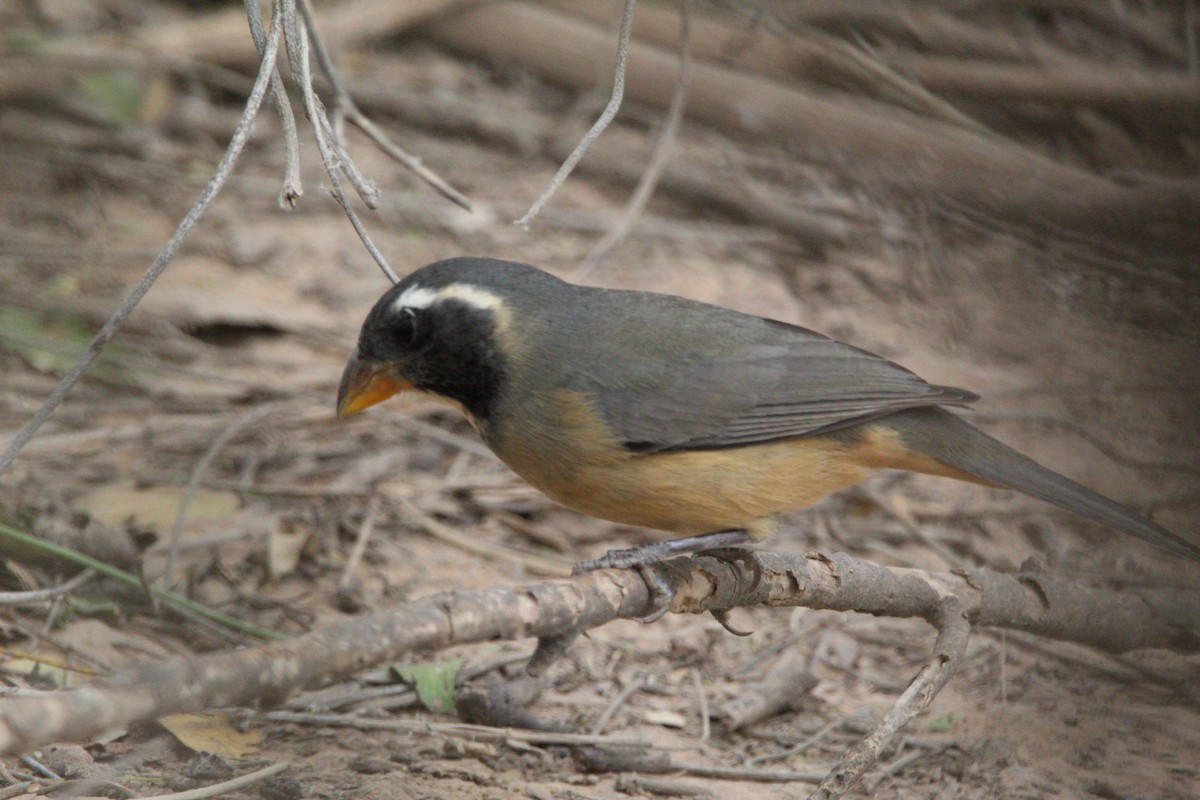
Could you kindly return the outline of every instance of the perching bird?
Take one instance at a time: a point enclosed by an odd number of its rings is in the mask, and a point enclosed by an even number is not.
[[[459,407],[498,457],[531,484],[566,506],[603,519],[685,535],[641,548],[614,551],[584,567],[635,566],[676,554],[759,541],[770,534],[780,513],[805,507],[882,469],[903,469],[1021,491],[1190,559],[1200,561],[1200,548],[1116,503],[1032,461],[945,409],[978,399],[969,391],[931,384],[889,360],[797,326],[669,295],[576,286],[526,264],[484,258],[455,258],[420,268],[385,293],[370,312],[340,383],[338,416],[354,414],[407,388],[430,393]]]

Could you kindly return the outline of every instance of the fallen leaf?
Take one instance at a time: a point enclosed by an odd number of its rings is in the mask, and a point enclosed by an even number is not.
[[[240,758],[257,752],[261,745],[263,736],[261,730],[237,731],[225,715],[210,713],[200,714],[178,714],[160,718],[159,723],[181,743],[193,751],[211,753],[229,758]]]
[[[465,659],[460,657],[442,661],[424,664],[397,665],[393,668],[398,676],[406,682],[415,685],[420,702],[427,710],[437,713],[447,713],[453,709],[453,698],[455,678]]]

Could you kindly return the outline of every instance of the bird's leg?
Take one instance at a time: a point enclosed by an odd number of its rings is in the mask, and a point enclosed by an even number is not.
[[[707,550],[749,544],[754,541],[747,530],[735,529],[678,538],[627,549],[615,549],[596,559],[578,562],[571,571],[574,576],[601,569],[611,568],[624,569],[646,565],[677,556],[691,554]]]
[[[652,597],[653,610],[648,614],[639,618],[640,622],[647,623],[656,621],[666,614],[670,607],[672,592],[665,579],[656,570],[646,569],[649,565],[677,556],[752,543],[753,539],[745,529],[735,529],[673,539],[633,548],[612,550],[599,558],[576,563],[572,571],[573,576],[601,569],[637,569],[649,587]],[[726,629],[736,633],[720,616],[716,617]]]

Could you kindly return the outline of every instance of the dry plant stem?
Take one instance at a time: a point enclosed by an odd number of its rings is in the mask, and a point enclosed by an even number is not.
[[[331,125],[323,105],[313,89],[313,77],[308,56],[310,44],[318,40],[309,15],[303,15],[304,25],[300,25],[297,13],[300,0],[286,0],[284,7],[285,19],[284,38],[294,75],[300,83],[303,92],[305,113],[314,127],[314,137],[335,157],[331,162],[342,171],[366,206],[372,210],[378,206],[379,192],[378,187],[360,171]],[[332,62],[322,50],[318,50],[318,58],[324,67],[333,70]],[[327,171],[333,172],[329,167],[330,162],[326,162]]]
[[[95,571],[85,568],[82,572],[61,584],[47,589],[11,592],[0,592],[0,606],[15,606],[38,605],[47,601],[56,599],[77,589],[83,585],[95,575]]]
[[[294,209],[303,192],[300,170],[298,134],[294,115],[280,74],[277,66],[272,66],[271,91],[280,120],[285,142],[285,169],[283,185],[279,197],[280,208]],[[262,27],[261,12],[258,0],[244,0],[251,36],[261,59],[266,45],[266,34]]]
[[[470,212],[471,208],[469,200],[439,175],[424,165],[419,158],[411,154],[393,142],[360,110],[345,86],[314,21],[314,15],[307,0],[297,0],[298,6],[307,26],[318,62],[334,91],[335,101],[335,118],[343,117],[362,131],[384,152],[449,200]]]
[[[646,740],[625,736],[580,734],[512,728],[502,728],[466,723],[438,723],[409,718],[381,719],[349,714],[323,714],[276,711],[267,713],[266,717],[272,721],[329,726],[342,726],[365,730],[399,731],[479,741],[505,742],[509,740],[539,745],[593,746],[644,748],[650,745]]]
[[[190,790],[160,795],[152,795],[145,800],[202,800],[206,798],[218,796],[232,792],[257,782],[264,780],[282,772],[291,765],[287,762],[281,762],[232,779],[208,786]]]
[[[918,715],[926,710],[933,699],[955,672],[967,647],[971,628],[956,597],[948,596],[943,601],[935,619],[931,620],[939,629],[931,658],[871,732],[847,752],[838,765],[831,770],[828,776],[810,796],[810,800],[828,800],[842,796],[859,780],[867,770],[877,764],[881,753],[902,729]]]
[[[613,89],[607,105],[593,126],[581,139],[575,148],[560,167],[541,194],[526,213],[514,223],[527,230],[532,222],[571,173],[590,145],[607,128],[619,109],[624,95],[626,64],[632,30],[636,0],[625,0],[618,37],[618,45],[615,63]]]
[[[602,734],[614,715],[628,700],[634,694],[642,689],[646,684],[646,676],[639,675],[616,695],[593,725],[591,732],[594,736]]]
[[[749,685],[744,685],[737,695],[721,706],[720,712],[730,729],[738,729],[775,715],[788,708],[792,702],[816,685],[818,679],[812,674],[809,654],[795,648],[784,651],[763,680]]]
[[[0,475],[8,468],[21,450],[59,406],[84,373],[112,339],[119,327],[138,304],[173,259],[176,253],[225,183],[252,130],[252,122],[257,114],[269,84],[277,53],[283,18],[277,1],[273,11],[270,32],[258,75],[229,146],[198,200],[187,213],[163,249],[156,257],[146,272],[89,343],[85,351],[30,420],[18,431],[0,459]]]
[[[645,579],[636,572],[606,570],[567,580],[550,580],[509,588],[445,592],[266,646],[192,659],[174,658],[131,669],[114,678],[67,691],[4,700],[0,707],[0,754],[21,752],[55,741],[85,739],[107,729],[174,713],[212,707],[276,702],[294,690],[331,683],[406,654],[483,641],[551,637],[599,626],[617,618],[638,618],[654,610]],[[887,568],[840,553],[832,556],[753,552],[729,561],[712,557],[681,558],[652,566],[675,590],[672,611],[688,613],[750,605],[797,606],[942,621],[948,601],[954,599],[970,624],[1011,628],[1084,643],[1113,652],[1155,647],[1200,653],[1200,592],[1169,589],[1115,592],[1048,575],[1006,575],[980,569],[963,574]]]
[[[571,566],[567,561],[519,551],[458,530],[442,523],[420,509],[408,499],[398,496],[394,496],[403,518],[418,526],[435,538],[453,545],[467,552],[516,562],[535,574],[559,577],[564,577],[570,574]]]
[[[686,100],[691,65],[689,28],[690,0],[684,0],[679,9],[679,33],[680,67],[676,86],[670,102],[666,122],[661,132],[650,160],[635,189],[617,221],[589,252],[577,271],[579,277],[586,276],[626,238],[654,192],[673,154]]]
[[[312,123],[314,135],[323,164],[330,179],[331,194],[343,209],[363,244],[379,267],[393,284],[399,282],[399,278],[372,240],[346,196],[337,173],[341,169],[353,183],[368,206],[375,190],[356,179],[357,173],[345,153],[330,140],[330,126],[322,105],[313,88],[311,68],[308,57],[308,39],[306,31],[298,23],[294,5],[285,2],[283,9],[285,17],[284,30],[285,42],[295,78],[301,87],[306,115]]]
[[[746,767],[756,767],[763,764],[784,759],[794,755],[801,754],[827,738],[833,731],[844,723],[844,719],[838,718],[827,723],[806,739],[789,748],[778,752],[750,758],[745,761]]]
[[[42,776],[60,782],[63,778],[37,759],[28,754],[23,754],[19,756],[19,760],[26,765]]]
[[[381,506],[379,494],[372,494],[368,504],[358,531],[357,536],[338,583],[339,588],[343,589],[349,586],[356,570],[364,554],[374,528]]]
[[[680,774],[724,780],[749,781],[767,783],[791,783],[796,782],[817,783],[825,777],[825,773],[816,771],[767,770],[759,768],[733,767],[723,767],[704,764],[693,764],[671,761],[671,771]]]
[[[184,521],[189,507],[209,467],[221,450],[247,426],[277,409],[278,405],[274,403],[266,403],[240,416],[217,437],[204,452],[190,474],[170,533],[166,563],[163,575],[166,581],[171,581],[177,559]]]
[[[710,712],[708,698],[702,682],[702,678],[699,671],[696,667],[691,667],[690,674],[697,697],[697,706],[701,724],[701,730],[700,741],[704,742],[710,738],[711,732]]]

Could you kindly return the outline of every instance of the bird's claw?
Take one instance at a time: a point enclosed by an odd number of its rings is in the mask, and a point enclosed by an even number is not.
[[[743,637],[747,637],[753,635],[753,631],[744,631],[733,626],[729,621],[729,609],[714,609],[709,612],[722,626],[726,631],[736,636]]]
[[[653,565],[643,564],[635,567],[645,582],[649,590],[652,610],[649,614],[636,618],[640,622],[646,624],[658,621],[670,610],[674,596],[674,589],[659,570],[655,569]]]

